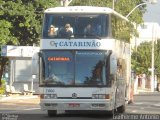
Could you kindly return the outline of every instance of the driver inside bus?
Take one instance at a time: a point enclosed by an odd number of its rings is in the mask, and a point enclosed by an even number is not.
[[[62,37],[66,38],[69,38],[73,36],[73,31],[70,29],[72,29],[70,25],[70,24],[67,23],[64,28],[65,29],[62,29],[59,33],[60,37],[64,38]]]

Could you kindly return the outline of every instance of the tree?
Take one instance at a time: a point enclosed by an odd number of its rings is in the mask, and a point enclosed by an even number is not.
[[[137,74],[142,74],[144,73],[149,74],[148,68],[152,67],[151,66],[151,43],[147,42],[143,42],[145,43],[141,43],[137,48],[137,50],[133,50],[132,55],[132,62],[131,60],[132,64],[132,71],[133,69],[136,73]]]
[[[38,45],[40,40],[40,35],[42,23],[42,11],[47,8],[49,7],[53,7],[58,5],[58,1],[48,0],[47,1],[46,3],[46,0],[0,0],[0,5],[1,3],[0,10],[0,44],[3,45],[23,45],[21,46],[33,45],[33,43]],[[3,57],[0,57],[0,86],[1,84],[1,79],[4,67],[7,61],[7,59]]]
[[[9,33],[3,35],[8,37],[7,38],[3,37],[1,37],[0,41],[1,45],[2,38],[5,43],[17,45],[33,45],[33,43],[38,44],[39,44],[40,33],[42,24],[42,11],[36,11],[41,9],[42,10],[47,8],[53,6],[53,7],[57,5],[57,2],[53,2],[52,0],[48,0],[47,2],[44,0],[39,0],[41,1],[35,0],[3,0],[3,3],[1,9],[1,13],[0,17],[2,21],[0,22],[5,26],[1,29],[6,28],[5,33]],[[6,22],[7,24],[7,29],[6,26]]]
[[[158,40],[157,41],[157,42],[155,46],[155,61],[154,59],[155,63],[155,74],[159,77],[157,78],[160,78],[160,53],[159,55],[160,51],[160,39]],[[159,83],[160,83],[160,79],[159,79]]]
[[[133,69],[136,73],[137,74],[142,74],[146,73],[144,74],[149,75],[151,74],[151,72],[147,70],[150,68],[151,68],[151,61],[152,63],[151,58],[152,54],[151,53],[152,46],[152,42],[145,42],[141,44],[140,44],[137,49],[138,50],[133,50],[132,55],[132,71]],[[160,41],[159,39],[155,45],[154,44],[155,48],[154,54],[155,58],[154,62],[155,64],[155,73],[158,73],[159,75],[160,71],[160,53],[159,55],[160,51]]]

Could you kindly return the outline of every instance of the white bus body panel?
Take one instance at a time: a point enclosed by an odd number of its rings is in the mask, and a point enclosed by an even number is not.
[[[115,55],[120,58],[129,59],[130,59],[130,47],[129,43],[126,43],[118,40],[112,39],[80,39],[42,39],[41,42],[41,47],[40,45],[41,50],[112,50]]]
[[[57,99],[46,99],[41,99],[40,104],[42,110],[105,110],[109,111],[113,109],[114,105],[113,104],[113,98],[114,95],[112,90],[111,88],[84,88],[80,87],[60,88],[47,87],[45,88],[41,88],[42,95],[43,94],[57,94],[57,98]],[[111,96],[111,99],[92,99],[92,94],[108,94],[113,95],[113,96]],[[74,94],[77,94],[77,98],[72,98],[73,93]],[[73,104],[73,105],[75,104],[75,106],[69,106]],[[95,106],[93,105],[97,105],[96,104],[101,106]],[[77,103],[78,105],[77,107],[76,105]],[[60,99],[58,99],[58,98],[62,98]]]
[[[61,13],[66,14],[76,14],[74,13],[79,14],[94,14],[92,13],[96,14],[94,13],[101,14],[109,14],[113,13],[113,14],[117,15],[123,19],[126,19],[124,20],[128,21],[128,19],[117,12],[110,8],[103,7],[89,6],[70,6],[66,7],[61,7],[49,8],[44,11],[44,13],[54,13],[58,14],[56,13],[61,14]]]
[[[90,49],[94,50],[92,49],[99,50],[110,50],[114,49],[115,45],[115,40],[113,39],[104,40],[94,39],[93,40],[89,39],[45,39],[44,41],[44,38],[41,42],[41,49],[55,50],[62,49],[64,50],[69,49],[69,50],[72,49],[85,49],[92,50]]]

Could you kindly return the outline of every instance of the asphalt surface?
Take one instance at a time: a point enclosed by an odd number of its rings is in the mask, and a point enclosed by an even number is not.
[[[40,105],[39,107],[40,100],[39,96],[35,95],[31,96],[26,95],[26,96],[21,95],[23,96],[19,96],[1,97],[0,100],[0,114],[0,119],[5,117],[6,114],[11,115],[15,115],[12,117],[18,117],[18,120],[41,120],[48,120],[52,119],[57,120],[94,120],[107,120],[105,119],[113,120],[112,117],[104,115],[81,115],[82,114],[78,115],[71,114],[73,115],[67,114],[60,114],[57,116],[53,118],[48,117],[46,112],[40,110]],[[158,115],[158,118],[160,118],[160,92],[156,92],[154,93],[141,93],[137,95],[134,96],[135,100],[134,103],[127,105],[126,113],[124,114],[130,115],[134,115],[139,117],[138,114],[144,114],[151,115],[149,114]]]

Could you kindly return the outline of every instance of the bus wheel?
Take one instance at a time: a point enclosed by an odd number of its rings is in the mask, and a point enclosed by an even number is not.
[[[47,113],[48,111],[48,116],[51,117],[56,116],[57,112],[56,110],[48,110]]]
[[[118,113],[124,113],[125,111],[125,105],[123,105],[117,108]]]

